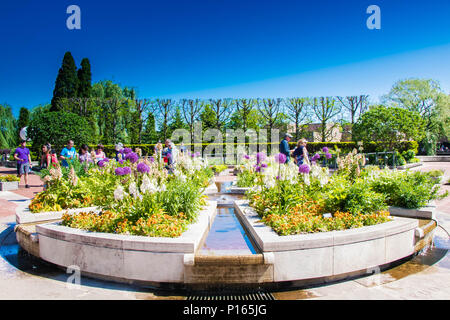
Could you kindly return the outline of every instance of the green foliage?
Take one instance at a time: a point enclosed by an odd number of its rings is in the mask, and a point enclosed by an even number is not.
[[[12,108],[7,105],[0,105],[0,148],[7,148],[11,149],[17,145],[18,140],[18,136],[16,126],[16,121],[12,113]]]
[[[385,195],[374,191],[369,187],[363,181],[359,180],[351,186],[348,193],[343,205],[343,212],[348,212],[354,215],[359,214],[368,214],[379,211],[386,210],[387,206],[385,202]]]
[[[406,150],[408,151],[403,151],[401,155],[402,155],[402,156],[405,160],[408,164],[409,163],[415,158],[416,152],[413,150]]]
[[[73,140],[76,145],[78,145],[91,142],[90,130],[86,119],[75,114],[64,112],[49,112],[36,115],[31,121],[27,132],[29,137],[33,142],[33,150],[38,151],[44,143],[49,143],[53,146],[61,148],[67,144],[68,140]]]
[[[20,181],[20,178],[14,175],[0,175],[0,182],[11,182]]]
[[[370,187],[377,192],[382,193],[386,196],[386,203],[391,206],[413,209],[419,208],[427,205],[429,201],[441,198],[443,196],[438,194],[439,190],[439,186],[427,173],[423,173],[418,171],[414,172],[402,171],[403,172],[395,171],[380,171],[380,174],[375,176],[369,183]]]
[[[67,51],[64,56],[61,68],[59,70],[55,84],[55,87],[53,93],[53,97],[51,103],[51,111],[59,111],[58,100],[61,98],[70,98],[77,97],[78,92],[79,82],[77,75],[77,68],[75,62],[71,53]]]
[[[90,98],[91,96],[92,87],[91,80],[92,82],[91,66],[89,60],[90,59],[84,58],[81,62],[81,67],[78,71],[77,75],[79,82],[78,93],[78,97],[85,98]]]
[[[19,131],[23,128],[28,126],[30,118],[30,112],[27,108],[23,107],[20,110],[19,115],[17,127],[18,127],[18,131]]]
[[[379,106],[371,109],[360,117],[353,127],[353,138],[357,141],[364,141],[365,144],[372,141],[379,141],[384,142],[385,150],[393,150],[398,149],[399,141],[408,140],[421,141],[425,134],[425,124],[419,113],[400,108],[388,108],[383,106]]]

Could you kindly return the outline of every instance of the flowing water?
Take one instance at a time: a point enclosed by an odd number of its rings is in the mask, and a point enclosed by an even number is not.
[[[246,255],[258,253],[253,244],[234,212],[233,201],[242,198],[242,195],[237,195],[224,193],[211,194],[208,199],[218,201],[218,211],[210,230],[196,254],[205,255]],[[383,272],[391,282],[422,271],[431,266],[436,266],[450,270],[450,241],[445,233],[437,228],[431,243],[406,262]],[[15,234],[12,225],[0,232],[0,257],[6,261],[13,267],[9,272],[17,270],[33,275],[37,275],[44,278],[65,280],[67,276],[61,269],[32,256],[20,248],[15,238]],[[303,290],[292,290],[284,292],[274,293],[275,298],[295,299],[312,297],[309,293]]]

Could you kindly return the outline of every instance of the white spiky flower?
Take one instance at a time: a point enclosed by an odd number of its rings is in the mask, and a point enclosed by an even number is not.
[[[115,190],[114,193],[114,198],[116,201],[120,201],[123,200],[124,196],[124,189],[123,187],[119,185]]]

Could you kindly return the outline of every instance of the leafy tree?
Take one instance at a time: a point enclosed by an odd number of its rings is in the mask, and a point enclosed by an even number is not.
[[[149,115],[146,122],[144,130],[142,134],[142,142],[148,144],[155,144],[158,140],[158,133],[156,130],[156,122],[153,114],[149,114]]]
[[[394,107],[389,108],[384,106],[377,106],[369,108],[371,109],[363,114],[354,125],[353,129],[353,133],[355,141],[359,141],[370,142],[375,141],[384,142],[385,151],[390,151],[395,150],[399,142],[403,140],[408,140],[421,141],[425,136],[425,123],[418,112],[406,110],[406,109]]]
[[[16,120],[12,112],[12,108],[8,105],[0,105],[0,148],[13,148],[17,144],[18,140],[17,130],[16,125]]]
[[[244,132],[250,129],[254,130],[258,133],[259,128],[263,126],[264,120],[260,113],[257,109],[247,110],[241,109],[237,109],[230,118],[229,125],[230,129],[238,129],[242,128]]]
[[[81,67],[78,71],[77,77],[78,77],[79,84],[78,91],[78,97],[83,98],[89,98],[91,97],[92,85],[91,83],[92,79],[91,66],[89,60],[90,59],[84,58],[81,62]]]
[[[39,113],[31,119],[27,132],[33,143],[33,150],[37,152],[44,143],[51,143],[56,149],[60,149],[66,144],[68,140],[74,140],[75,145],[79,146],[84,143],[90,143],[94,142],[91,137],[89,128],[86,119],[75,114],[62,111],[58,112],[51,112]]]
[[[210,128],[216,128],[217,121],[217,117],[216,112],[215,112],[210,104],[206,104],[201,114],[200,115],[200,119],[202,123],[202,127],[203,131],[204,131]]]
[[[59,111],[57,102],[61,98],[72,98],[77,97],[78,91],[79,81],[77,75],[77,68],[75,62],[71,53],[67,51],[64,56],[61,68],[59,70],[55,84],[55,87],[53,93],[53,97],[51,103],[52,106],[51,111]]]
[[[174,131],[178,129],[187,129],[187,127],[183,120],[183,118],[180,107],[176,107],[174,115],[172,120],[168,127],[168,136],[171,136]]]
[[[449,118],[445,118],[445,111],[449,103],[449,98],[440,88],[439,82],[431,79],[422,79],[410,78],[412,79],[401,80],[395,83],[389,93],[383,97],[383,101],[389,106],[401,107],[411,111],[417,111],[425,121],[425,129],[427,133],[427,138],[421,142],[421,149],[426,149],[428,154],[435,154],[435,143],[440,136],[447,136],[445,128]],[[432,146],[425,146],[431,142]]]
[[[30,118],[30,112],[27,108],[23,107],[20,109],[19,116],[17,123],[18,131],[19,131],[23,128],[28,126]]]

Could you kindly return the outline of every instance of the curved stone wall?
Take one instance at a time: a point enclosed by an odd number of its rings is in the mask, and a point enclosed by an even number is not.
[[[248,204],[246,200],[235,201],[235,209],[242,222],[255,241],[260,250],[264,253],[272,253],[274,257],[273,282],[292,281],[328,277],[329,279],[356,272],[371,272],[380,266],[396,261],[414,254],[414,246],[416,242],[415,231],[418,227],[418,220],[400,217],[393,217],[393,221],[371,226],[348,230],[309,234],[304,234],[288,236],[279,236],[269,227],[263,224],[257,214]]]
[[[92,232],[62,226],[57,222],[36,225],[36,230],[39,236],[39,255],[41,259],[63,267],[78,266],[81,272],[103,278],[128,282],[160,282],[179,283],[184,281],[184,255],[194,253],[209,229],[216,213],[216,202],[210,200],[207,206],[199,214],[197,221],[189,226],[187,231],[177,238],[150,237]]]

